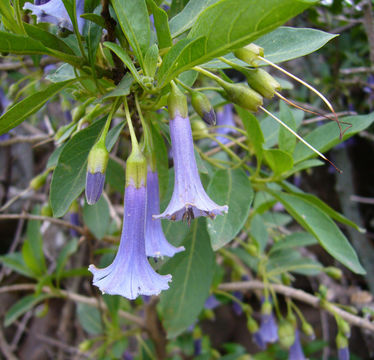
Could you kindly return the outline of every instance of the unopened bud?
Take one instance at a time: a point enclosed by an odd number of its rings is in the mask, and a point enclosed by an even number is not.
[[[51,217],[53,216],[53,212],[51,207],[50,204],[44,204],[41,209],[41,215],[44,216]]]
[[[346,337],[341,333],[339,331],[336,337],[336,344],[338,349],[348,348],[348,341],[347,337]]]
[[[239,59],[247,63],[252,66],[257,67],[258,65],[257,66],[258,57],[261,56],[261,58],[264,54],[264,49],[252,43],[245,47],[238,49],[234,51],[234,55]]]
[[[331,266],[324,268],[324,272],[330,277],[336,280],[340,280],[342,277],[342,270],[336,267]]]
[[[295,329],[291,322],[290,322],[286,320],[282,320],[278,325],[278,331],[279,341],[281,345],[282,346],[288,349],[295,341]]]
[[[341,333],[347,338],[349,338],[351,334],[351,332],[349,324],[344,319],[340,318],[338,321],[338,328]]]
[[[214,110],[207,96],[204,94],[200,92],[196,91],[192,91],[191,98],[191,103],[193,107],[195,110],[204,121],[209,125],[215,125],[216,123],[216,115]]]
[[[281,280],[284,285],[289,286],[291,283],[291,279],[289,275],[285,273],[282,273],[281,276]]]
[[[87,104],[81,104],[80,105],[74,108],[71,112],[72,120],[74,123],[78,121],[84,116]]]
[[[91,348],[93,344],[93,340],[86,340],[82,342],[79,345],[79,349],[81,352],[85,352],[89,350],[91,349],[89,348]]]
[[[43,172],[45,173],[40,174],[33,178],[30,182],[30,188],[36,191],[37,190],[41,188],[45,183],[48,175],[48,172]]]
[[[247,323],[247,327],[250,333],[252,334],[256,333],[259,329],[259,327],[257,323],[252,317],[248,317]]]
[[[272,305],[270,301],[266,300],[267,301],[264,301],[261,307],[261,314],[268,315],[270,315],[272,312]]]
[[[234,103],[252,112],[257,112],[258,108],[263,105],[263,99],[261,95],[252,89],[247,86],[243,84],[232,84],[227,82],[223,82],[219,84],[221,84],[225,91],[224,95],[226,96],[229,101]]]
[[[315,335],[313,327],[307,322],[305,320],[302,324],[302,330],[304,334],[308,336],[310,340],[314,340],[315,339]]]
[[[208,135],[209,131],[206,124],[203,121],[199,120],[193,120],[192,119],[191,124],[192,131],[201,134]]]
[[[102,193],[103,188],[105,180],[105,173],[109,157],[109,154],[105,146],[104,142],[99,142],[94,145],[89,154],[88,159],[88,163],[86,177],[86,185],[85,192],[87,203],[91,205],[95,204],[99,200]]]
[[[246,248],[249,254],[254,257],[258,257],[259,253],[258,247],[255,244],[251,243],[247,245]]]
[[[270,99],[274,97],[276,91],[278,91],[282,88],[278,81],[275,80],[269,73],[262,69],[247,69],[244,73],[247,79],[248,85],[264,97]]]

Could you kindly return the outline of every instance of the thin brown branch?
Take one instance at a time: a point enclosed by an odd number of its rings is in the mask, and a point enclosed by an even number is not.
[[[6,340],[4,334],[2,330],[2,325],[0,325],[0,350],[3,355],[4,355],[5,359],[10,360],[17,360],[17,358],[13,353],[10,346],[9,345]]]
[[[370,59],[371,65],[374,65],[374,24],[372,10],[372,5],[371,0],[367,0],[365,4],[363,6],[363,22],[367,36],[368,40],[369,46]]]
[[[320,302],[319,298],[315,296],[298,289],[295,289],[291,287],[279,284],[271,284],[271,285],[275,292],[294,299],[305,303],[310,305],[316,308],[321,308]],[[374,332],[374,323],[362,318],[347,312],[334,305],[331,305],[330,308],[336,315],[338,315],[351,324],[365,329]],[[251,281],[226,283],[221,284],[218,288],[225,291],[235,291],[258,290],[262,290],[266,287],[263,282],[255,280]]]
[[[4,140],[0,142],[0,146],[2,146],[2,147],[20,143],[36,143],[42,141],[49,140],[50,138],[50,136],[42,135],[38,135],[34,136],[19,136],[11,138],[7,140]]]

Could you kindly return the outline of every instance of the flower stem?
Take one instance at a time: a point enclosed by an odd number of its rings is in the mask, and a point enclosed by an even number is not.
[[[127,99],[125,96],[124,101],[125,115],[130,133],[131,141],[133,148],[133,150],[139,150],[139,146],[134,129],[131,118],[127,101]]]

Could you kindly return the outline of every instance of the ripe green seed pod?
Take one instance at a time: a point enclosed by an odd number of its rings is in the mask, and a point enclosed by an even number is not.
[[[229,101],[238,105],[248,110],[253,112],[257,112],[259,107],[263,105],[263,99],[261,95],[252,89],[247,86],[243,84],[231,84],[227,82],[222,81],[221,85],[225,91],[224,95]]]
[[[285,348],[289,348],[295,341],[295,330],[294,326],[290,322],[286,320],[282,320],[278,325],[278,331],[279,341],[281,345]]]
[[[204,94],[200,92],[196,91],[192,91],[191,94],[191,103],[193,107],[195,110],[204,121],[209,125],[215,125],[216,123],[216,115],[212,106],[207,96]]]
[[[270,99],[274,97],[276,91],[280,91],[281,87],[280,85],[269,73],[262,69],[247,69],[244,73],[247,79],[248,85],[264,97]]]
[[[253,44],[250,44],[245,47],[238,49],[234,51],[234,55],[239,59],[247,63],[252,66],[257,67],[258,56],[264,56],[264,52],[263,48],[260,47],[252,43]]]

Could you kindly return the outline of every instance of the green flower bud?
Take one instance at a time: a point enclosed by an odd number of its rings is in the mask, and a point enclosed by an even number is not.
[[[328,290],[326,286],[324,285],[320,285],[319,288],[319,292],[322,298],[326,299]]]
[[[52,217],[53,215],[52,209],[50,205],[51,204],[44,204],[41,209],[41,215],[44,216]]]
[[[248,85],[264,97],[270,99],[274,97],[276,91],[279,91],[281,88],[281,86],[269,73],[262,69],[255,69],[251,70],[247,69],[243,72],[247,79]]]
[[[31,180],[29,185],[31,189],[35,190],[35,191],[41,188],[45,183],[49,172],[47,171],[43,173],[38,175]]]
[[[208,319],[209,320],[213,320],[215,319],[215,315],[213,310],[209,309],[204,309],[203,314],[204,318]]]
[[[193,107],[195,110],[204,121],[209,125],[215,125],[216,123],[216,115],[212,106],[207,96],[204,94],[200,92],[196,91],[192,91],[191,96],[191,103]]]
[[[339,331],[340,332],[347,338],[349,338],[351,334],[351,332],[349,324],[344,319],[340,318],[337,323]]]
[[[288,349],[295,341],[295,329],[292,323],[286,320],[282,320],[278,325],[278,331],[279,341],[281,345],[283,347]]]
[[[226,82],[222,81],[220,84],[225,90],[224,96],[231,102],[237,104],[243,108],[253,112],[257,112],[258,108],[263,105],[263,99],[261,95],[252,89],[247,86],[243,84],[233,84]]]
[[[258,257],[259,253],[259,250],[255,243],[251,243],[247,245],[246,248],[249,254],[254,257]]]
[[[289,286],[291,284],[291,280],[289,275],[285,273],[282,273],[281,276],[281,280],[284,285]]]
[[[308,336],[311,340],[313,340],[315,339],[315,335],[313,327],[307,322],[305,320],[302,324],[302,330],[304,334]]]
[[[340,280],[342,277],[342,270],[336,267],[331,266],[324,268],[324,272],[330,277],[336,280]]]
[[[203,121],[199,120],[193,120],[192,119],[191,124],[192,131],[198,133],[206,135],[210,132],[209,131],[206,124]]]
[[[339,331],[336,337],[336,341],[337,347],[338,349],[347,348],[348,346],[348,341],[347,337],[346,337],[341,333]]]
[[[270,315],[272,312],[272,305],[270,301],[267,300],[263,302],[261,309],[261,314]]]
[[[104,173],[105,173],[109,157],[109,153],[106,148],[105,143],[100,141],[95,144],[91,149],[88,156],[88,162],[87,171],[93,174],[99,172],[103,174]]]
[[[252,66],[257,67],[258,56],[264,57],[264,53],[263,48],[260,47],[252,43],[243,48],[238,49],[234,51],[234,55],[239,59],[247,63]]]
[[[71,112],[72,120],[74,123],[81,119],[84,115],[86,110],[86,103],[82,104],[81,104],[73,109]]]
[[[168,109],[170,116],[171,119],[174,119],[179,115],[184,118],[187,118],[188,114],[187,100],[186,96],[185,96],[174,82],[171,82],[171,89],[170,93],[168,97]]]
[[[93,340],[86,340],[84,341],[79,344],[79,350],[82,352],[86,352],[86,351],[90,350],[94,342]]]
[[[248,317],[247,323],[247,327],[250,333],[252,334],[256,333],[259,329],[259,327],[257,323],[252,317]]]

